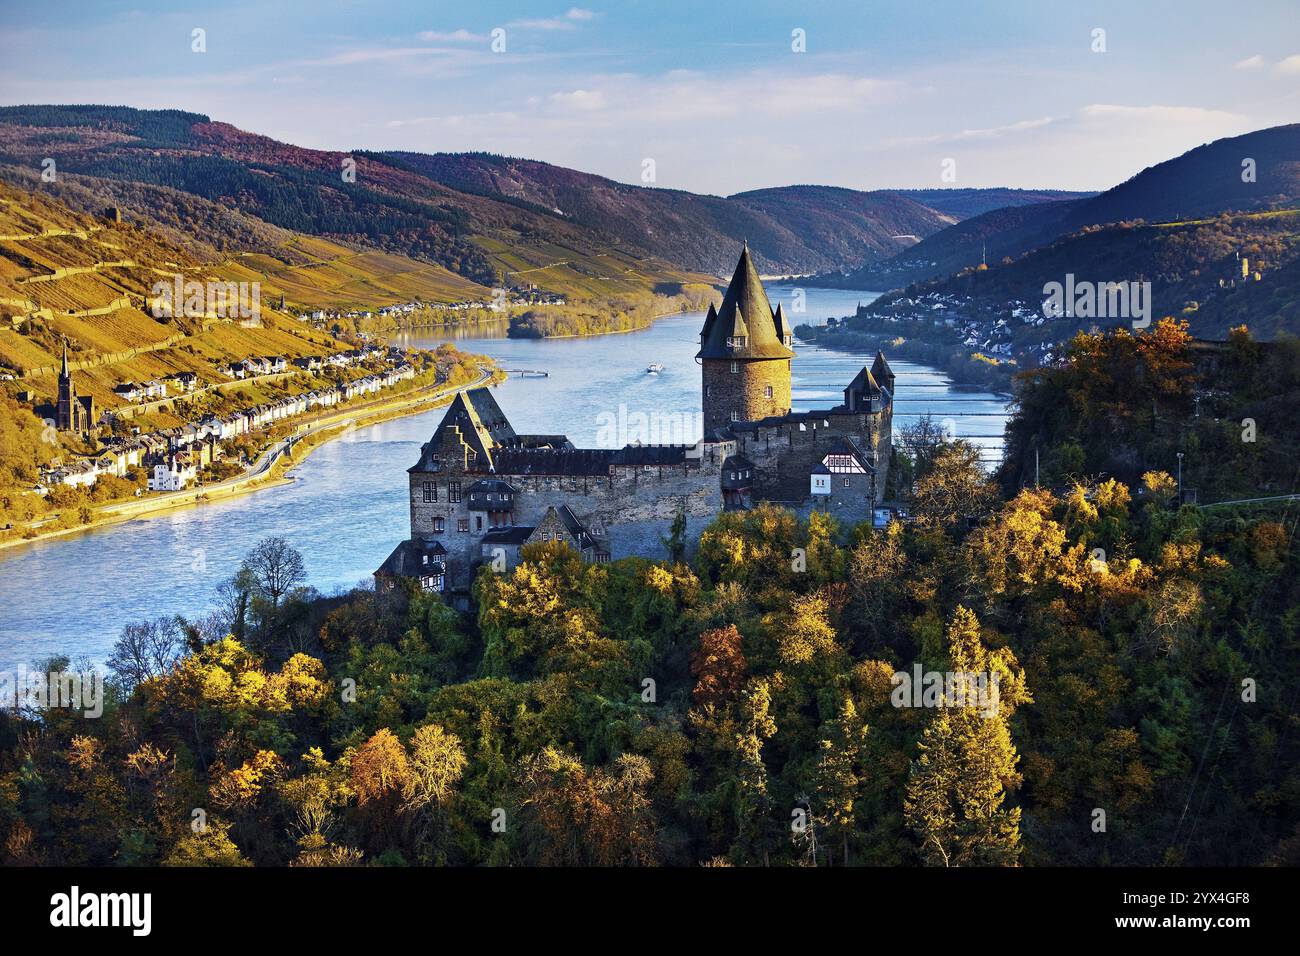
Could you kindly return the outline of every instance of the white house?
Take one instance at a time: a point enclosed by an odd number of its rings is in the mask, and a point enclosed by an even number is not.
[[[152,491],[175,491],[182,490],[196,478],[197,470],[192,461],[186,456],[173,456],[165,463],[159,463],[154,466],[154,473],[148,480],[148,488]]]

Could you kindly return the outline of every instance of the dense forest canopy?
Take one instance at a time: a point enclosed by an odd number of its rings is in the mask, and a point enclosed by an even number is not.
[[[967,445],[909,433],[897,446],[913,521],[844,529],[816,512],[805,522],[774,506],[720,516],[701,536],[692,561],[586,563],[562,544],[529,545],[516,571],[478,576],[472,618],[421,592],[359,590],[328,598],[309,590],[291,541],[266,540],[223,586],[211,616],[128,625],[110,663],[113,678],[102,718],[89,719],[60,708],[0,717],[0,851],[7,863],[281,865],[451,864],[750,865],[1249,865],[1300,862],[1300,742],[1293,732],[1300,618],[1300,562],[1294,501],[1217,508],[1178,503],[1177,478],[1161,465],[1178,441],[1211,447],[1225,488],[1298,447],[1269,409],[1296,384],[1284,375],[1288,344],[1264,350],[1242,330],[1212,361],[1198,355],[1182,327],[1166,322],[1146,333],[1080,336],[1064,365],[1022,379],[1007,466],[993,481]],[[927,706],[919,687],[901,696],[899,674],[983,675],[980,706]],[[1237,402],[1258,408],[1259,440],[1210,445],[1214,414],[1239,419]],[[1024,480],[1027,453],[1039,449],[1043,480]],[[1218,487],[1209,467],[1193,473],[1202,490]]]

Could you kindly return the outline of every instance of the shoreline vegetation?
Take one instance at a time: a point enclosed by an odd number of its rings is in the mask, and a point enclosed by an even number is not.
[[[794,331],[799,340],[846,352],[873,352],[880,348],[892,357],[929,366],[947,374],[955,384],[983,387],[999,395],[1010,395],[1013,390],[1013,376],[1024,369],[1014,362],[970,351],[958,342],[931,341],[901,336],[895,329],[877,331],[801,325]]]
[[[458,391],[499,382],[506,376],[485,356],[468,356],[477,366],[481,375],[471,380],[423,384],[389,396],[326,413],[309,420],[294,422],[288,434],[270,435],[272,441],[240,475],[178,491],[147,497],[118,499],[76,509],[66,508],[42,518],[48,529],[29,534],[33,526],[12,528],[0,533],[0,551],[168,512],[249,494],[286,483],[288,469],[303,464],[314,450],[354,429],[421,413],[448,403]]]
[[[581,301],[563,305],[537,306],[511,316],[507,334],[509,338],[560,338],[589,336],[631,331],[647,328],[657,319],[669,315],[705,310],[718,299],[717,289],[709,285],[688,283],[680,285],[675,293],[622,294],[603,301]]]

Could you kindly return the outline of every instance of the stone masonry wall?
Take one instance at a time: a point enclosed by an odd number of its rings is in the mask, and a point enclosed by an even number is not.
[[[511,523],[518,526],[538,526],[549,507],[566,505],[593,530],[604,529],[604,540],[614,559],[637,554],[653,556],[663,551],[657,536],[666,533],[679,510],[684,510],[695,535],[722,510],[718,468],[706,462],[702,467],[693,462],[686,466],[619,467],[613,476],[581,477],[496,475],[517,489]],[[481,558],[481,537],[487,529],[486,515],[468,510],[468,486],[483,475],[469,473],[454,465],[436,474],[418,473],[410,474],[411,538],[439,541],[448,551],[450,587],[464,587],[469,583],[468,568]],[[424,502],[424,482],[435,482],[438,501]],[[449,501],[449,484],[460,482],[461,501]],[[433,533],[433,518],[442,516],[445,530],[439,534]],[[461,519],[469,521],[469,532],[458,530]],[[477,530],[477,517],[484,517],[484,530]]]
[[[739,421],[751,421],[786,414],[791,406],[791,368],[789,359],[738,360],[738,372],[732,373],[730,360],[703,360],[702,367],[704,426],[706,430],[725,427],[732,422],[732,411],[737,412]],[[765,396],[768,385],[772,388],[772,397]]]

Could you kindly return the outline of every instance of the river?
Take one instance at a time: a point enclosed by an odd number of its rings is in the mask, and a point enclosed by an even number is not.
[[[257,539],[283,534],[303,553],[310,584],[326,594],[363,582],[409,531],[405,473],[444,413],[439,409],[362,428],[320,447],[288,474],[294,481],[250,494],[0,551],[0,670],[9,671],[59,653],[102,663],[125,622],[172,614],[199,617],[211,606],[214,586],[232,574]],[[426,348],[451,339],[462,349],[492,356],[504,367],[545,370],[547,377],[511,377],[496,388],[497,400],[519,433],[566,433],[579,445],[594,445],[622,407],[627,415],[657,413],[697,423],[700,406],[699,368],[694,360],[702,314],[662,318],[647,330],[590,338],[523,340],[505,338],[504,324],[402,335],[397,342]],[[900,361],[891,363],[897,377],[895,430],[927,413],[953,422],[956,433],[979,444],[991,464],[1000,455],[1006,398],[953,384],[937,370]],[[797,410],[838,404],[844,386],[869,358],[796,343],[793,402]],[[793,323],[821,324],[827,316],[844,316],[875,295],[842,290],[804,289],[804,312],[797,311],[795,286],[768,284],[773,303],[781,300]],[[645,372],[651,362],[666,366],[658,376]]]

